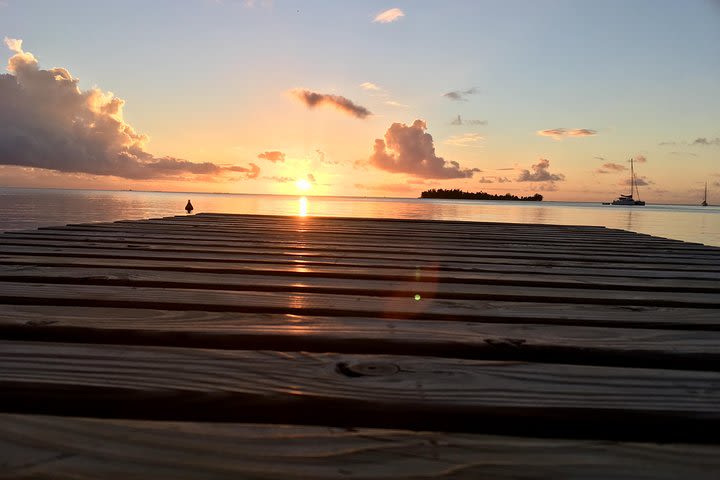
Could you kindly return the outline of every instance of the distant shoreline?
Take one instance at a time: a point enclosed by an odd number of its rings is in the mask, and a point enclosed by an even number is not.
[[[507,193],[503,195],[490,194],[485,192],[465,192],[459,189],[446,190],[442,189],[433,189],[422,192],[420,198],[439,199],[481,200],[506,201],[543,201],[543,196],[537,193],[531,196],[521,197]]]

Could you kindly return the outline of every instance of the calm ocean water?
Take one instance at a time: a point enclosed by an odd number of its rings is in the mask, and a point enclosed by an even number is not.
[[[711,245],[720,246],[720,207],[653,205],[642,207],[605,206],[597,203],[561,202],[508,202],[429,200],[393,198],[325,197],[231,194],[168,193],[152,192],[0,188],[0,231],[32,229],[42,226],[54,226],[72,223],[105,222],[123,219],[138,219],[183,214],[187,200],[191,199],[195,208],[194,213],[215,212],[284,215],[333,216],[382,218],[403,218],[553,224],[599,225]]]

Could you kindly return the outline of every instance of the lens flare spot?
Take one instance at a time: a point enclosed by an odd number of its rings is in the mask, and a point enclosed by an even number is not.
[[[421,300],[421,295],[419,294],[415,294],[414,296],[414,300],[419,301]]]

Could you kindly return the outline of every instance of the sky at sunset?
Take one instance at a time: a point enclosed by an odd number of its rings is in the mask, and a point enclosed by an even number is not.
[[[628,190],[629,158],[633,156],[642,199],[656,203],[699,203],[706,180],[710,190],[720,191],[720,0],[556,1],[309,1],[270,0],[68,1],[0,0],[0,32],[3,70],[0,74],[0,186],[120,189],[246,193],[415,197],[431,187],[523,195],[541,193],[549,200],[609,201]]]

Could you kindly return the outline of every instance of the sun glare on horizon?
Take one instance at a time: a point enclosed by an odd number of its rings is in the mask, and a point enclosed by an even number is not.
[[[311,184],[309,180],[304,178],[299,178],[295,183],[297,189],[303,192],[305,192],[309,191],[312,185]]]

